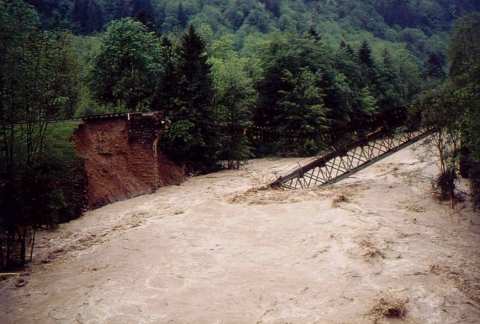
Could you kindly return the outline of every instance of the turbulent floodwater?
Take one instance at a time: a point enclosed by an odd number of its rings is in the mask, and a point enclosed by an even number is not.
[[[467,201],[451,210],[447,204],[439,204],[431,196],[431,180],[436,171],[435,164],[422,147],[402,151],[330,188],[301,191],[260,190],[276,173],[294,165],[298,161],[291,159],[266,159],[250,161],[241,171],[226,171],[190,179],[180,186],[165,187],[153,194],[113,204],[91,212],[53,232],[42,233],[31,274],[24,277],[28,284],[17,289],[14,278],[0,283],[0,323],[314,323],[379,323],[393,321],[378,314],[378,305],[385,301],[402,305],[404,318],[393,322],[417,323],[480,323],[480,217],[472,213]]]

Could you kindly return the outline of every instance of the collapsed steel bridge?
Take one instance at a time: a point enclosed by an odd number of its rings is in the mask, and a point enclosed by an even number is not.
[[[383,129],[370,134],[359,140],[347,145],[340,149],[332,149],[321,155],[313,161],[292,171],[285,175],[280,177],[271,184],[271,187],[277,188],[296,189],[303,189],[327,185],[335,183],[350,176],[355,173],[427,137],[434,132],[430,129],[405,130],[387,131]]]

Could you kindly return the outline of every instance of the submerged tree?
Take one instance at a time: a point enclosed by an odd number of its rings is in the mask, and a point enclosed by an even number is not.
[[[428,91],[420,96],[415,103],[415,107],[420,111],[424,127],[432,128],[436,131],[430,138],[432,146],[436,152],[439,159],[439,164],[440,174],[437,179],[437,186],[442,200],[450,199],[453,207],[455,195],[455,180],[457,176],[458,156],[460,145],[462,117],[464,113],[462,105],[461,99],[457,97],[453,89],[446,84]]]
[[[473,163],[470,174],[472,190],[476,207],[480,207],[480,82],[480,36],[478,32],[480,25],[480,13],[474,13],[458,21],[453,34],[449,50],[450,70],[450,79],[455,92],[456,96],[461,99],[461,106],[464,111],[462,135],[462,139],[466,149],[470,152]]]
[[[480,182],[478,174],[480,158],[478,140],[480,121],[479,117],[480,105],[480,99],[478,82],[480,75],[480,48],[477,30],[480,26],[480,15],[476,14],[462,19],[457,23],[452,39],[449,51],[450,67],[449,80],[435,87],[419,97],[416,103],[420,108],[424,125],[435,128],[436,132],[432,137],[434,145],[438,153],[441,172],[437,182],[443,198],[451,198],[453,204],[454,198],[455,180],[457,176],[459,158],[465,158],[461,156],[466,152],[471,152],[473,164],[471,168],[472,174],[472,189],[476,188]],[[436,71],[441,67],[437,59],[431,58],[432,72]],[[480,201],[477,195],[474,200]]]

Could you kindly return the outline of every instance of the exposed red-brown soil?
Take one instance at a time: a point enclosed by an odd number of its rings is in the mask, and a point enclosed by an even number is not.
[[[77,153],[85,162],[85,168],[88,181],[87,192],[88,208],[96,208],[117,201],[152,192],[165,185],[178,184],[184,179],[184,172],[183,168],[175,164],[158,150],[160,135],[150,128],[147,116],[144,128],[139,120],[134,124],[126,118],[118,118],[95,120],[89,120],[80,125],[73,137]]]

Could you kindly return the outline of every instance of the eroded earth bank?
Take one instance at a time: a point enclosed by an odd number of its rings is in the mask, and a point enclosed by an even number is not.
[[[292,166],[296,159],[266,159],[252,161],[240,171],[226,171],[190,179],[181,185],[161,188],[156,193],[113,204],[91,212],[53,232],[41,233],[31,274],[0,282],[0,323],[9,323],[341,323],[480,323],[480,217],[472,212],[468,202],[458,204],[455,210],[435,201],[431,193],[431,180],[436,171],[434,160],[425,157],[424,148],[418,147],[400,152],[330,188],[302,191],[254,190],[273,177],[273,172]],[[381,312],[383,304],[398,303],[401,314]]]

